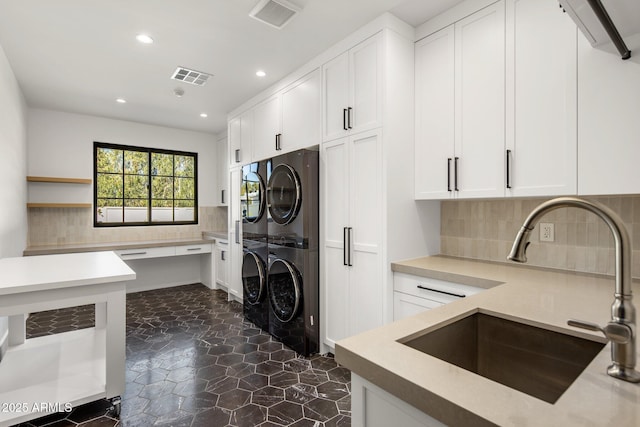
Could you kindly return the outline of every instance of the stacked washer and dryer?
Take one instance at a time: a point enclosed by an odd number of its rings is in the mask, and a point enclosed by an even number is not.
[[[243,233],[244,256],[242,274],[244,293],[244,309],[245,317],[297,352],[306,356],[317,352],[319,348],[319,159],[318,149],[305,149],[275,157],[271,159],[247,165],[243,169],[242,191]],[[267,183],[266,192],[259,190],[261,181]]]

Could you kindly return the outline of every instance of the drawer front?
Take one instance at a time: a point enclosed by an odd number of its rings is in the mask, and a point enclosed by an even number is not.
[[[175,255],[179,256],[182,255],[191,255],[205,253],[212,253],[212,248],[211,244],[200,244],[198,245],[193,245],[175,246]]]
[[[118,256],[123,260],[140,259],[147,258],[166,257],[175,255],[175,246],[169,246],[167,247],[161,247],[145,248],[135,249],[121,250],[115,251]]]
[[[427,298],[437,302],[446,303],[452,302],[479,292],[484,289],[461,284],[416,276],[400,273],[394,273],[394,290],[407,294],[423,298]]]
[[[443,303],[411,295],[396,291],[394,294],[394,321],[398,320],[418,314],[424,311],[444,305]]]

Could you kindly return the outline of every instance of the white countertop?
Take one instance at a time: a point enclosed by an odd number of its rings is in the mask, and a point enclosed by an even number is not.
[[[85,253],[77,253],[8,258],[0,259],[0,295],[5,295],[61,288],[133,280],[137,277],[135,272],[113,252],[87,252]]]
[[[566,320],[573,318],[603,324],[610,320],[610,309],[614,293],[614,279],[585,275],[436,256],[392,264],[392,270],[473,285],[501,284],[478,294],[338,342],[335,349],[337,361],[354,372],[426,413],[452,425],[477,424],[495,424],[505,426],[640,426],[640,385],[629,383],[609,377],[605,369],[610,363],[610,344],[602,350],[555,404],[548,403],[398,343],[399,339],[434,329],[475,312],[481,312],[571,335],[603,342],[600,334],[566,326]],[[633,283],[634,295],[640,295],[640,284]],[[635,306],[640,305],[640,298],[636,297]]]

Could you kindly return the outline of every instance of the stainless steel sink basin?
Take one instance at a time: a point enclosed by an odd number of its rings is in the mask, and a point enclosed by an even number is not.
[[[475,313],[443,327],[406,341],[400,340],[405,345],[487,378],[550,403],[554,404],[606,344],[575,337],[480,313]]]

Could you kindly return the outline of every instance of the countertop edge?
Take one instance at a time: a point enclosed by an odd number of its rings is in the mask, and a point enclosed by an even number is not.
[[[186,239],[176,239],[143,241],[121,242],[90,243],[86,244],[57,245],[45,246],[35,246],[27,247],[23,252],[23,256],[50,255],[54,254],[75,253],[87,252],[110,251],[132,249],[138,249],[158,247],[179,246],[198,244],[210,244],[216,242],[216,238],[188,238]]]

